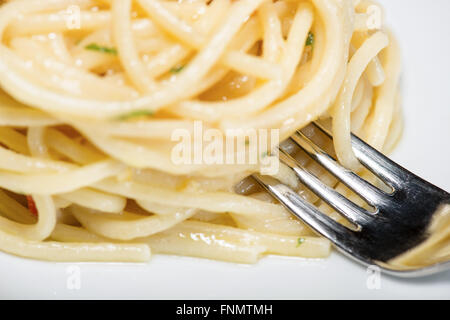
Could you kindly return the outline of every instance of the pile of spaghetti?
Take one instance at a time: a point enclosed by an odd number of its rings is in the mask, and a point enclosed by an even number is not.
[[[173,147],[172,134],[177,128],[193,132],[195,122],[200,120],[204,127],[226,133],[228,129],[279,129],[281,141],[300,129],[329,151],[332,145],[309,124],[316,120],[333,128],[335,156],[347,167],[356,168],[358,164],[350,146],[350,131],[357,134],[377,149],[390,152],[402,132],[398,93],[400,66],[398,47],[395,40],[382,24],[382,11],[378,4],[367,0],[178,0],[9,0],[0,5],[0,250],[17,256],[54,261],[147,261],[153,252],[191,256],[252,264],[265,254],[324,258],[330,251],[330,242],[314,234],[309,228],[293,217],[248,177],[260,170],[260,164],[175,164],[171,157]],[[337,214],[300,184],[286,167],[281,166],[278,177],[327,214],[339,220]],[[348,190],[297,149],[292,154],[309,170],[329,185],[351,197]]]

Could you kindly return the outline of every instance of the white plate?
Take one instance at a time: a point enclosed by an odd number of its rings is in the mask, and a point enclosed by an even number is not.
[[[106,299],[110,298],[191,299],[225,298],[240,299],[313,299],[317,298],[330,299],[348,298],[363,299],[384,299],[407,298],[421,299],[438,298],[450,299],[450,272],[418,280],[402,280],[381,276],[379,290],[369,284],[376,284],[364,268],[335,253],[327,260],[306,260],[290,258],[266,257],[253,267],[198,259],[169,256],[156,256],[147,264],[63,264],[40,262],[13,257],[5,254],[0,254],[0,298],[39,298],[46,299],[89,298]],[[449,142],[450,134],[450,15],[450,0],[384,0],[388,21],[400,40],[404,59],[403,90],[406,127],[403,138],[393,158],[403,165],[446,190],[450,190]],[[80,275],[80,289],[71,281],[76,274]]]

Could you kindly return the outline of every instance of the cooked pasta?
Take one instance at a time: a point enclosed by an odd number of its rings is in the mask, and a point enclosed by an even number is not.
[[[263,191],[250,176],[262,171],[265,158],[273,159],[274,147],[299,129],[336,156],[346,167],[358,170],[359,164],[351,149],[350,132],[354,132],[380,151],[391,152],[402,132],[402,118],[398,90],[400,55],[396,40],[382,23],[381,8],[377,3],[367,0],[11,0],[0,5],[0,250],[17,256],[54,261],[148,261],[152,252],[191,256],[243,263],[253,263],[266,254],[321,258],[329,255],[330,242],[318,236]],[[208,152],[210,145],[197,135],[198,124],[210,132],[246,141],[244,150],[235,147],[225,150],[223,155],[227,160],[242,156],[247,161],[251,152],[258,154],[256,162],[174,162],[173,156],[178,140],[174,139],[174,132],[188,132],[197,151]],[[288,167],[278,163],[280,169],[271,175],[288,185],[327,214],[339,220],[337,214],[299,183]],[[299,162],[325,182],[355,200],[361,201],[323,169],[291,145],[286,145]],[[308,124],[316,120],[332,128],[334,145]],[[278,140],[261,134],[270,130],[278,130]],[[252,148],[256,139],[267,142],[264,147]],[[258,133],[256,138],[246,136],[251,129]],[[374,18],[369,12],[379,12]]]

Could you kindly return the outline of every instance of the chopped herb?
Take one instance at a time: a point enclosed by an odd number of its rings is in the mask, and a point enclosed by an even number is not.
[[[93,43],[91,43],[84,48],[87,50],[98,51],[98,52],[110,54],[115,55],[119,54],[115,48],[110,48]]]
[[[304,45],[308,46],[312,46],[313,48],[314,44],[314,35],[311,31],[310,33],[309,31],[308,36],[306,40],[306,44]]]
[[[305,239],[303,238],[298,238],[296,247],[298,247],[305,242]]]
[[[250,142],[248,139],[246,139],[245,144],[246,145],[248,146]]]
[[[267,152],[263,152],[261,155],[262,158],[264,158],[268,156],[269,154],[269,152],[265,151]]]
[[[184,68],[186,66],[182,65],[181,66],[177,66],[170,69],[170,72],[173,73],[177,73],[181,72]]]
[[[137,110],[139,111],[134,111],[127,114],[122,115],[116,118],[116,119],[120,121],[125,121],[134,118],[142,117],[147,116],[151,116],[155,113],[153,111],[147,110]]]

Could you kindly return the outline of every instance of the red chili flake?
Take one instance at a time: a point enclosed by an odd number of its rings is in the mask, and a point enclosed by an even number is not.
[[[31,214],[35,216],[39,215],[38,214],[38,211],[34,200],[33,199],[31,195],[27,196],[28,208]]]

